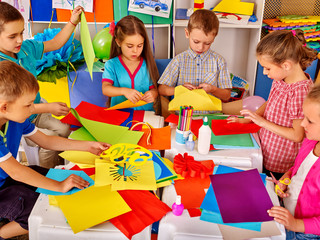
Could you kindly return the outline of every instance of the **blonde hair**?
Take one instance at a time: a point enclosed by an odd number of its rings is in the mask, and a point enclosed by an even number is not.
[[[291,30],[280,30],[274,31],[265,36],[258,44],[256,50],[256,55],[259,56],[266,55],[271,58],[271,60],[274,64],[278,65],[282,64],[285,60],[291,60],[299,64],[304,71],[317,57],[317,52],[314,50],[306,46],[306,41],[302,29]]]
[[[316,102],[320,103],[320,84],[316,84],[309,92],[307,96],[306,95],[306,99],[309,99]]]
[[[17,64],[11,61],[6,60],[0,62],[0,98],[8,101],[13,102],[24,94],[27,93],[37,93],[39,90],[39,86],[37,81],[33,74]]]
[[[219,21],[216,15],[213,11],[205,9],[199,9],[194,12],[190,17],[187,28],[189,33],[194,29],[199,29],[203,31],[206,35],[213,32],[215,36],[218,34],[219,26]]]
[[[131,15],[129,15],[124,17],[116,24],[112,40],[110,52],[110,58],[113,58],[122,54],[121,49],[116,43],[116,39],[121,43],[126,37],[137,34],[141,35],[144,39],[144,43],[143,50],[141,56],[145,59],[150,76],[153,83],[157,89],[157,82],[159,78],[159,73],[151,50],[149,41],[147,33],[144,25],[142,21],[138,18]]]
[[[22,15],[16,8],[9,4],[5,2],[0,2],[0,33],[2,32],[4,28],[4,24],[8,23],[9,22],[21,20],[24,21],[24,19]]]

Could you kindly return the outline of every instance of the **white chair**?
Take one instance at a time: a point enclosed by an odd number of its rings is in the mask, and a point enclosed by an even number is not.
[[[23,136],[21,139],[21,144],[26,156],[28,163],[28,165],[38,165],[39,167],[39,147],[33,147],[28,145],[25,138]]]

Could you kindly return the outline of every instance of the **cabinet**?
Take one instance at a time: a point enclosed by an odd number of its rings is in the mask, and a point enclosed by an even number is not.
[[[250,95],[253,95],[255,83],[257,65],[257,61],[255,55],[255,49],[260,39],[264,8],[265,0],[241,0],[244,2],[251,2],[255,4],[254,9],[254,13],[258,20],[256,22],[243,25],[220,23],[219,32],[211,48],[225,58],[230,72],[241,77],[249,82],[249,87]],[[184,30],[187,26],[188,20],[176,20],[175,16],[177,8],[193,8],[193,0],[174,0],[173,7],[173,36],[174,42],[173,51],[173,55],[179,54],[188,48],[188,42],[185,36]],[[205,8],[208,9],[217,5],[221,0],[205,0]]]

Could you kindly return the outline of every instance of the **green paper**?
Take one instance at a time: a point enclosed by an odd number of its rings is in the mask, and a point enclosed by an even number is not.
[[[143,136],[144,132],[136,131],[132,131],[128,130],[125,135],[121,136],[121,137],[118,141],[118,143],[126,143],[137,144],[141,138]]]
[[[92,80],[93,80],[93,65],[95,58],[95,56],[91,38],[89,30],[85,16],[85,15],[82,11],[81,16],[81,24],[80,28],[81,40],[84,56],[88,70]]]
[[[91,141],[98,141],[85,129],[87,128],[82,127],[78,129],[77,130],[72,132],[69,136],[69,138],[76,140]]]
[[[211,137],[211,141],[210,143],[214,145],[223,145],[243,147],[252,147],[254,146],[252,140],[250,136],[250,134],[243,134],[227,135],[215,136],[212,132]]]

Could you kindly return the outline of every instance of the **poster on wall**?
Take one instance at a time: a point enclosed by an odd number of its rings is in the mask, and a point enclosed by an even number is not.
[[[16,8],[22,15],[24,19],[25,24],[25,28],[23,36],[25,40],[26,39],[33,37],[32,36],[29,21],[30,3],[30,1],[28,0],[2,0],[2,2],[6,2],[10,4]]]
[[[67,9],[71,10],[75,8],[75,7],[79,5],[83,7],[86,13],[87,12],[93,12],[93,0],[52,0],[52,8],[65,9]]]
[[[130,0],[128,7],[128,10],[131,11],[145,14],[157,16],[167,18],[169,18],[171,6],[172,4],[172,0]]]

